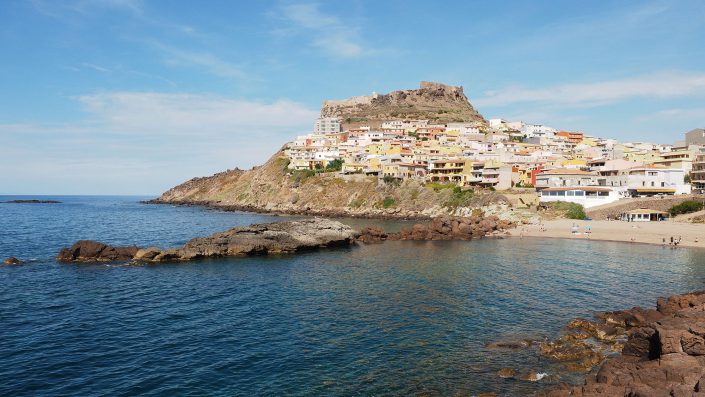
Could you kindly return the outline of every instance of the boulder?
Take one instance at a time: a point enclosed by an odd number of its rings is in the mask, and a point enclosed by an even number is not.
[[[124,247],[116,247],[103,243],[91,240],[79,240],[69,248],[62,248],[56,258],[57,261],[66,263],[73,262],[101,262],[124,261],[130,261],[138,250],[136,246]]]
[[[503,368],[497,372],[497,375],[502,378],[511,378],[515,376],[516,374],[515,370],[514,370],[510,368]]]
[[[14,257],[9,257],[3,260],[3,264],[8,265],[18,265],[26,263]]]
[[[557,397],[568,396],[593,396],[598,395],[621,396],[705,396],[705,338],[705,295],[702,291],[658,299],[657,310],[645,310],[637,307],[627,311],[604,313],[598,317],[604,321],[603,325],[585,320],[575,320],[570,324],[572,328],[584,330],[597,339],[600,329],[605,330],[604,325],[608,324],[616,329],[626,329],[627,340],[621,355],[608,358],[594,376],[587,377],[584,386],[560,385],[541,392],[538,395]],[[619,341],[609,342],[619,344]]]

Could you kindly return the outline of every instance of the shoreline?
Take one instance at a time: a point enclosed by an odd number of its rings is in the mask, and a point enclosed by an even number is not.
[[[316,209],[271,209],[260,207],[246,205],[228,204],[221,204],[217,202],[207,201],[196,202],[190,201],[181,201],[175,202],[156,199],[140,201],[141,204],[155,205],[195,206],[228,212],[246,212],[276,216],[318,216],[332,218],[353,218],[368,219],[391,220],[408,220],[429,221],[433,219],[433,216],[428,215],[404,212],[399,209],[378,210],[371,212],[354,212],[343,210],[336,210],[328,209],[324,210]]]
[[[656,245],[672,248],[682,247],[695,248],[705,248],[705,225],[670,221],[654,222],[594,221],[590,221],[563,219],[545,221],[539,224],[520,225],[507,231],[508,237],[519,238],[542,238],[574,240],[591,240],[598,241]],[[577,235],[572,233],[572,225],[578,225]],[[676,241],[681,240],[678,244],[671,244],[671,236]]]
[[[560,361],[571,361],[574,349],[563,347],[558,341],[571,341],[575,347],[576,335],[582,334],[619,347],[612,350],[619,351],[619,355],[608,355],[596,366],[596,370],[586,373],[584,382],[580,384],[559,383],[535,394],[542,397],[592,396],[598,395],[621,396],[650,396],[654,395],[701,396],[705,390],[705,342],[702,322],[705,318],[705,291],[694,291],[686,293],[672,295],[667,298],[658,298],[655,307],[647,308],[635,307],[630,309],[597,313],[592,320],[576,319],[567,324],[568,331],[555,342],[549,342],[554,358]],[[588,345],[583,345],[588,350],[592,348]]]

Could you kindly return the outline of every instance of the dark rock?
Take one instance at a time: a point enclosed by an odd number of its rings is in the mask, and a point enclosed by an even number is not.
[[[6,265],[18,265],[26,263],[14,257],[9,257],[5,259],[4,258],[3,263]]]
[[[130,261],[138,250],[138,248],[133,246],[129,247],[117,247],[91,240],[79,240],[69,248],[62,248],[56,258],[57,262],[100,262],[123,261]]]
[[[277,254],[283,254],[315,249],[323,247],[346,246],[354,243],[356,238],[361,235],[348,226],[336,221],[321,218],[306,220],[253,225],[235,228],[206,237],[192,239],[180,248],[164,250],[154,247],[141,250],[135,253],[135,261],[147,262],[183,261],[211,257]]]
[[[14,200],[6,201],[3,203],[14,204],[56,204],[61,203],[61,201],[51,200],[42,200],[32,199],[28,200],[24,199],[26,200]]]
[[[533,342],[527,339],[520,340],[506,340],[493,342],[485,346],[490,349],[510,349],[515,350],[527,348],[532,346]]]
[[[416,224],[409,228],[405,228],[396,233],[390,233],[387,238],[391,240],[466,240],[484,237],[493,233],[512,227],[512,223],[500,220],[496,216],[492,216],[484,218],[480,217],[461,217],[442,216],[434,218],[429,224]]]
[[[360,231],[360,236],[357,240],[366,243],[375,243],[384,241],[388,238],[388,234],[384,232],[383,228],[377,227],[366,227]]]
[[[510,378],[514,377],[516,373],[515,370],[514,370],[510,368],[503,368],[497,372],[497,375],[502,378]]]
[[[539,393],[539,395],[555,397],[608,395],[613,396],[705,396],[705,333],[705,294],[699,292],[658,299],[657,310],[646,310],[636,308],[623,312],[605,313],[597,317],[619,329],[623,325],[627,330],[627,339],[621,356],[608,358],[594,376],[587,377],[583,386],[560,385]],[[594,335],[602,325],[582,320],[571,323],[575,328],[582,329]]]

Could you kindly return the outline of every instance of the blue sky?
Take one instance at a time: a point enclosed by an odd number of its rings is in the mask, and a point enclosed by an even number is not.
[[[0,4],[0,194],[157,194],[184,180],[234,167],[248,168],[264,161],[286,141],[310,129],[323,100],[415,87],[423,79],[464,86],[469,99],[483,115],[538,123],[628,141],[675,142],[689,129],[705,126],[705,3],[701,1],[502,1],[415,2],[411,1],[348,1],[344,2],[117,0],[4,0]]]

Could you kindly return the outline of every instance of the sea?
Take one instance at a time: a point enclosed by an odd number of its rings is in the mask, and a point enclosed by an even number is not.
[[[71,196],[0,196],[0,201],[19,199],[55,199],[61,204],[0,204],[0,258],[13,256],[29,261],[24,266],[0,266],[0,396],[469,396],[495,391],[500,396],[528,395],[559,382],[580,382],[584,374],[569,373],[559,364],[541,358],[536,349],[508,350],[487,348],[490,343],[503,340],[529,339],[537,341],[557,337],[572,318],[593,316],[597,311],[654,306],[657,297],[704,288],[705,254],[704,250],[582,240],[520,238],[425,242],[397,241],[281,256],[210,259],[183,263],[151,265],[103,264],[58,264],[53,260],[59,250],[80,239],[92,239],[116,245],[175,247],[193,238],[238,226],[291,219],[251,213],[226,212],[199,207],[140,204],[144,197]],[[531,371],[547,375],[538,382],[499,378],[496,371],[506,367],[521,373]],[[380,225],[390,230],[409,225],[405,222],[341,219],[354,226]]]

